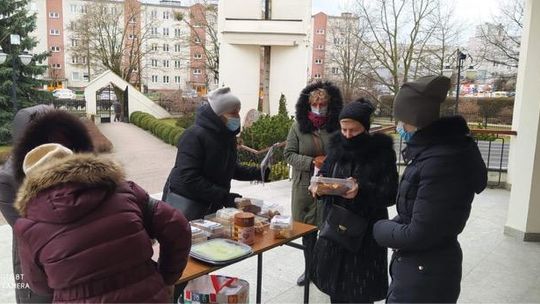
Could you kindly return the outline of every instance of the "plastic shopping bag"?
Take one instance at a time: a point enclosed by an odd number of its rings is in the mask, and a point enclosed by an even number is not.
[[[184,303],[189,304],[217,303],[221,304],[238,303],[249,303],[249,283],[244,280],[236,278],[218,275],[205,275],[188,282],[188,283],[184,291]]]

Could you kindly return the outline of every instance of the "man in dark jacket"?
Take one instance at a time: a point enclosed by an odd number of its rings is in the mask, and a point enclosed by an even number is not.
[[[183,196],[204,205],[204,215],[212,213],[223,207],[235,207],[234,199],[241,196],[235,193],[230,193],[231,179],[244,181],[261,180],[260,168],[256,167],[248,167],[240,165],[238,161],[236,136],[240,131],[240,100],[230,92],[230,87],[216,89],[208,94],[208,103],[201,106],[197,111],[195,124],[184,132],[177,145],[178,151],[174,167],[172,169],[164,190],[163,199],[166,200],[167,193],[170,191]],[[266,180],[270,172],[268,169],[265,176]]]
[[[460,292],[460,284],[462,273],[462,253],[457,237],[462,231],[470,214],[472,202],[475,194],[483,191],[487,183],[487,170],[477,146],[464,119],[460,116],[439,118],[440,104],[446,97],[450,82],[448,78],[441,76],[429,76],[404,84],[396,96],[394,104],[394,115],[399,122],[397,130],[407,143],[403,155],[407,165],[402,177],[397,196],[397,206],[398,216],[391,220],[381,220],[375,224],[373,234],[378,244],[395,249],[389,269],[392,279],[387,298],[387,302],[456,302]]]
[[[5,219],[12,228],[19,215],[13,205],[16,193],[24,177],[22,170],[22,163],[27,152],[39,145],[52,142],[61,143],[75,151],[89,152],[93,150],[91,139],[87,132],[85,127],[78,118],[64,111],[55,110],[45,105],[39,105],[22,109],[17,112],[13,122],[12,133],[13,141],[18,144],[0,171],[0,209]],[[24,284],[19,255],[15,238],[13,238],[13,248],[12,253],[14,277],[16,284],[15,294],[17,303],[50,303],[53,295],[40,295],[35,293]]]

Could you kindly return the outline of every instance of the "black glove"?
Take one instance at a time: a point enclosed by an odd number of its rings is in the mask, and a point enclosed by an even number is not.
[[[264,178],[264,182],[270,182],[270,175],[271,171],[270,167],[268,167],[265,169]]]
[[[223,204],[226,207],[231,207],[236,208],[236,203],[234,202],[235,198],[241,198],[242,196],[236,193],[228,193],[225,197]]]

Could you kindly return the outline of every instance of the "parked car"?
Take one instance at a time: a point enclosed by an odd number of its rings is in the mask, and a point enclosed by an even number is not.
[[[106,88],[101,92],[99,96],[100,100],[113,100],[111,101],[117,100],[117,97],[113,89],[108,89]]]
[[[52,92],[53,96],[58,99],[76,99],[76,95],[74,91],[73,90],[62,88],[64,89],[57,89]]]

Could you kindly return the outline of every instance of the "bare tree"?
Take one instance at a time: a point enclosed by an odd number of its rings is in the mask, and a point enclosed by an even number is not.
[[[409,80],[417,62],[423,56],[427,45],[435,29],[430,26],[430,19],[437,11],[438,1],[428,0],[357,0],[358,13],[365,23],[368,31],[362,42],[363,46],[370,51],[370,57],[367,61],[371,72],[379,83],[393,93],[397,92],[401,84]]]
[[[92,5],[88,5],[80,18],[72,23],[69,27],[71,33],[72,45],[69,50],[72,56],[86,57],[87,66],[89,77],[91,77],[92,72],[97,73],[107,69],[112,71],[128,82],[140,87],[141,64],[141,60],[149,50],[145,50],[143,46],[149,37],[150,23],[146,24],[142,27],[140,22],[141,14],[141,7],[130,2],[122,3],[116,3],[104,0],[96,0]],[[123,91],[115,89],[118,97],[123,96]]]
[[[507,0],[500,3],[500,11],[493,19],[493,23],[486,23],[480,27],[480,38],[483,44],[482,51],[482,58],[489,62],[507,66],[518,67],[521,34],[523,29],[524,2],[521,0]]]
[[[189,17],[180,12],[175,13],[175,19],[179,21],[183,21],[190,29],[189,41],[190,45],[195,45],[195,51],[201,53],[202,59],[200,66],[195,63],[192,64],[192,68],[195,67],[204,69],[204,75],[207,89],[209,84],[211,75],[212,80],[217,81],[219,78],[219,45],[217,29],[217,21],[218,9],[217,5],[206,2],[196,4],[190,8]]]
[[[342,90],[345,100],[349,101],[365,83],[361,81],[365,73],[367,55],[361,43],[365,33],[364,27],[359,25],[359,18],[351,14],[344,14],[340,17],[334,18],[334,23],[330,28],[330,35],[332,46],[329,61],[327,65],[332,69],[330,75],[337,75],[335,82],[339,84]]]
[[[427,75],[441,74],[446,65],[455,66],[457,63],[457,57],[456,50],[459,44],[459,40],[464,30],[465,25],[457,20],[455,14],[455,4],[441,3],[432,14],[428,18],[428,27],[433,28],[433,33],[422,51],[422,56],[419,56],[415,63],[414,73],[412,78],[416,78]]]

